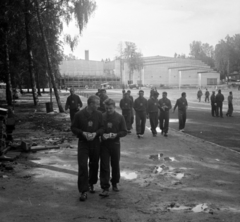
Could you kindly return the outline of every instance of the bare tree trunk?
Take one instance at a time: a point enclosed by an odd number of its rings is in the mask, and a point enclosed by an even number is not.
[[[5,63],[5,69],[6,85],[6,97],[7,103],[10,107],[13,103],[12,104],[13,99],[12,88],[11,79],[10,66],[9,55],[8,38],[8,32],[7,23],[4,32],[4,41]]]
[[[27,47],[28,61],[28,65],[30,77],[32,92],[34,103],[35,106],[39,105],[38,104],[38,97],[36,87],[36,80],[34,71],[33,58],[31,44],[31,38],[29,30],[29,25],[30,17],[29,13],[28,0],[24,0],[25,6],[25,14],[24,12],[25,18],[25,22],[26,40]]]
[[[41,96],[41,91],[39,81],[39,72],[40,71],[36,70],[36,76],[37,82],[36,80],[37,86],[37,90],[38,96]]]
[[[61,103],[60,98],[55,82],[55,77],[53,73],[53,68],[49,51],[49,47],[48,44],[43,28],[43,23],[40,14],[39,5],[38,0],[35,0],[37,12],[37,17],[39,25],[41,32],[42,37],[45,51],[47,60],[48,68],[48,73],[51,80],[52,86],[54,90],[55,95],[59,110],[59,112],[64,112],[64,110]]]

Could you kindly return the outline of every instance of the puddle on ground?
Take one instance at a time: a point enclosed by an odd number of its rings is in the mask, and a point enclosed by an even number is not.
[[[184,177],[184,173],[177,173],[175,176],[176,179],[180,180]]]
[[[205,212],[206,213],[210,213],[212,212],[211,208],[210,210],[206,203],[195,205],[197,206],[193,207],[182,205],[178,205],[174,203],[172,203],[167,209],[171,211],[177,211],[184,210],[191,211],[195,213]]]
[[[151,155],[150,154],[149,159],[156,160],[161,160],[161,159],[165,161],[170,162],[176,161],[175,157],[164,157],[163,159],[164,154],[162,153],[158,153],[160,154]]]
[[[167,161],[172,161],[172,162],[177,160],[173,157],[164,157],[164,160]]]
[[[170,207],[169,206],[168,210],[176,211],[181,210],[190,210],[191,208],[183,205],[182,206]]]
[[[163,157],[163,153],[160,153],[155,155],[151,155],[150,154],[149,159],[155,160],[159,160]]]
[[[120,176],[127,180],[132,180],[137,178],[137,173],[133,172],[122,171],[120,174],[122,175]]]
[[[192,207],[192,211],[196,213],[203,212],[207,210],[208,210],[208,208],[207,204],[203,203],[205,204],[201,204],[197,205],[193,208]]]

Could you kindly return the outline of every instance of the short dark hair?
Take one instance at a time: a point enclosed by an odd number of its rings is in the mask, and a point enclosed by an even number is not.
[[[144,93],[144,91],[143,90],[139,90],[139,93]]]
[[[87,104],[90,105],[91,103],[95,103],[96,100],[100,100],[100,98],[98,96],[94,95],[93,95],[89,97],[87,101]]]
[[[183,91],[181,95],[183,96],[186,96],[186,93],[184,92]]]
[[[109,98],[105,100],[104,103],[104,104],[108,106],[113,105],[115,106],[115,101],[113,99]]]

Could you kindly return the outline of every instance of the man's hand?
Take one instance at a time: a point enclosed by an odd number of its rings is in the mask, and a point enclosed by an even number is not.
[[[110,134],[109,139],[115,139],[117,135],[116,133],[110,133],[109,136]]]
[[[88,133],[88,140],[90,141],[94,140],[95,136],[96,138],[96,133]]]
[[[111,134],[103,134],[103,139],[105,140],[109,139],[110,135]]]

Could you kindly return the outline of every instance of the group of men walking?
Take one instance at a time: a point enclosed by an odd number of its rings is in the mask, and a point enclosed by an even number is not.
[[[211,113],[213,117],[215,117],[214,116],[223,118],[223,114],[222,110],[223,104],[224,98],[225,100],[223,93],[222,95],[221,90],[218,90],[217,96],[216,94],[215,96],[215,91],[213,91],[211,97],[210,96],[211,104]],[[225,116],[232,117],[233,111],[233,97],[232,92],[229,92],[228,101],[228,110]]]
[[[169,112],[172,108],[171,101],[167,97],[167,92],[162,92],[162,98],[158,100],[159,93],[155,90],[151,90],[149,99],[144,98],[144,91],[140,90],[138,94],[139,96],[134,101],[130,94],[130,90],[127,92],[123,91],[123,97],[120,102],[120,107],[122,110],[122,114],[124,117],[126,122],[128,133],[131,133],[132,125],[133,121],[133,109],[135,113],[136,133],[138,138],[142,138],[145,131],[146,119],[149,118],[152,134],[155,138],[157,135],[157,130],[158,124],[162,134],[166,137],[168,136],[169,122]],[[173,110],[175,110],[178,106],[179,128],[180,131],[184,131],[186,120],[186,112],[188,104],[186,98],[186,93],[183,93],[181,98],[177,100]]]

